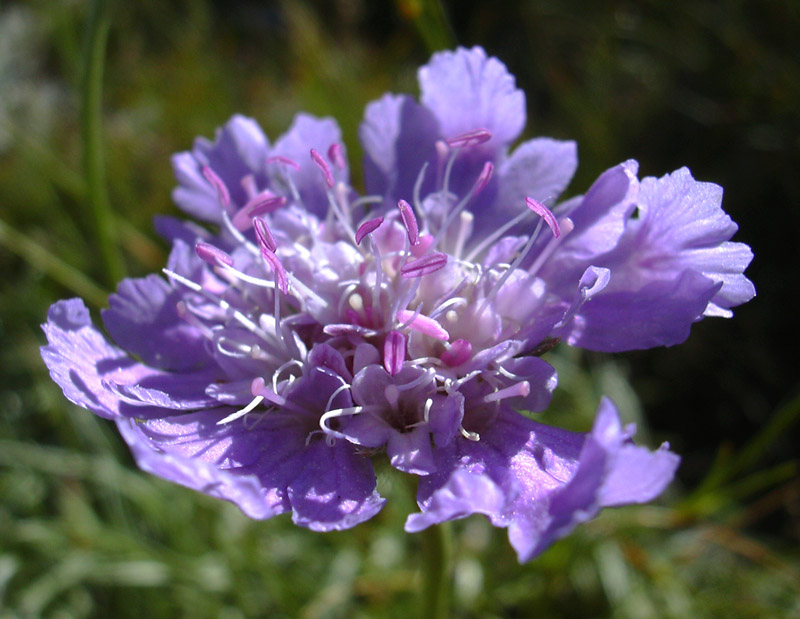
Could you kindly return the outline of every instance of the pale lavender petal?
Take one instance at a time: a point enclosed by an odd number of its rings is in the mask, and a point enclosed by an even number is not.
[[[752,258],[749,248],[739,243],[727,243],[738,227],[721,208],[722,188],[712,183],[694,181],[688,169],[682,168],[659,179],[649,177],[642,180],[638,204],[640,218],[629,222],[630,234],[635,235],[614,258],[614,263],[622,267],[626,277],[649,278],[661,278],[691,268],[722,285],[710,302],[725,309],[747,302],[755,295],[755,289],[743,273]]]
[[[498,196],[495,203],[497,212],[509,216],[515,215],[523,210],[525,197],[530,196],[542,203],[552,205],[568,185],[577,168],[577,145],[571,141],[560,141],[549,138],[536,138],[520,144],[507,159],[502,162],[498,170],[499,182]]]
[[[214,142],[201,138],[196,141],[193,150],[175,155],[172,160],[174,171],[180,186],[173,191],[173,199],[184,211],[201,219],[215,223],[221,223],[221,211],[216,190],[202,174],[202,168],[208,165],[229,190],[231,201],[241,207],[248,199],[240,181],[245,175],[252,174],[264,181],[263,167],[269,150],[269,143],[255,120],[239,115],[232,117],[224,127],[218,129]]]
[[[274,183],[279,187],[282,183],[282,177],[284,173],[291,178],[299,192],[304,206],[310,212],[323,218],[328,209],[327,186],[320,170],[311,158],[310,151],[326,152],[332,144],[342,142],[341,132],[336,122],[330,118],[318,118],[305,114],[297,114],[289,130],[275,143],[271,155],[289,158],[299,164],[299,170],[288,169],[284,171],[280,165],[272,164],[270,173]],[[347,182],[349,180],[348,167],[337,171],[337,179]]]
[[[570,322],[563,332],[557,331],[569,344],[597,351],[612,352],[674,345],[682,342],[688,337],[691,325],[701,317],[708,302],[718,290],[720,284],[694,271],[686,270],[674,280],[655,281],[637,290],[607,290],[593,298],[582,307],[574,321]]]
[[[411,200],[414,184],[424,164],[429,161],[433,165],[436,161],[435,139],[440,135],[437,121],[431,112],[408,96],[387,94],[380,99],[371,103],[366,107],[364,119],[359,129],[359,136],[365,152],[364,165],[365,184],[368,193]],[[429,169],[421,195],[426,194],[433,189],[436,169]]]
[[[523,92],[516,88],[514,77],[508,72],[504,64],[494,57],[488,57],[482,48],[475,47],[471,49],[459,48],[453,52],[447,51],[436,53],[426,65],[419,69],[418,75],[421,91],[420,101],[437,116],[443,138],[450,138],[479,129],[487,129],[492,135],[492,140],[483,148],[490,147],[497,153],[518,137],[525,124],[525,97]]]

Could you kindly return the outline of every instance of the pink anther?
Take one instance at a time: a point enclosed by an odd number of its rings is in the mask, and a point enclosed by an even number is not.
[[[335,183],[332,172],[329,165],[318,151],[312,148],[310,151],[310,155],[314,163],[319,167],[323,174],[325,181],[329,188],[333,188]]]
[[[361,224],[356,232],[355,237],[356,244],[359,245],[365,236],[373,232],[383,223],[384,219],[382,216],[377,218],[371,219]]]
[[[442,341],[449,341],[449,334],[438,321],[422,314],[415,314],[415,312],[410,310],[399,310],[396,315],[398,322],[416,331]]]
[[[225,208],[230,204],[230,195],[227,187],[220,177],[208,166],[202,166],[202,173],[204,177],[212,186],[216,190],[218,199]]]
[[[387,335],[384,341],[383,352],[383,365],[387,372],[393,376],[397,374],[401,371],[406,354],[406,336],[398,331],[392,330]]]
[[[526,197],[526,203],[529,209],[544,219],[545,222],[551,230],[555,238],[559,238],[561,235],[559,224],[556,218],[550,210],[543,204],[530,197]]]
[[[451,148],[458,148],[479,145],[488,141],[492,138],[491,132],[486,129],[478,129],[458,135],[447,140],[447,142]]]
[[[398,209],[399,209],[402,221],[407,231],[409,241],[411,245],[418,245],[419,241],[419,230],[417,221],[413,209],[407,201],[402,199],[398,201]]]
[[[232,266],[234,262],[232,257],[222,250],[210,244],[202,242],[198,242],[195,247],[196,254],[203,260],[213,266],[219,266],[223,265],[228,266]]]
[[[432,252],[408,263],[401,267],[401,275],[405,278],[421,277],[435,272],[443,268],[447,262],[447,255],[440,252]]]

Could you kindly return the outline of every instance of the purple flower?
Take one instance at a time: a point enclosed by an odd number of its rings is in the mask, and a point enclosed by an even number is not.
[[[406,96],[387,95],[368,106],[360,133],[365,152],[366,196],[350,187],[346,156],[335,121],[299,115],[286,135],[272,146],[254,121],[236,115],[212,141],[198,139],[192,151],[175,155],[176,203],[207,226],[161,217],[156,226],[173,244],[165,275],[122,281],[102,317],[114,346],[93,326],[84,303],[76,299],[55,303],[44,326],[50,344],[41,350],[52,376],[70,400],[116,422],[143,470],[234,503],[254,519],[291,511],[295,522],[315,530],[346,529],[375,515],[385,502],[377,493],[371,459],[386,456],[395,469],[419,477],[419,512],[408,517],[407,531],[480,512],[509,532],[510,541],[524,562],[604,507],[652,500],[670,483],[679,459],[663,446],[654,452],[632,444],[633,428],[622,428],[613,403],[603,400],[591,433],[577,434],[540,424],[517,412],[545,410],[558,379],[542,355],[560,340],[592,350],[619,351],[679,343],[703,316],[725,316],[755,293],[743,272],[752,257],[746,246],[728,241],[737,228],[720,208],[721,189],[694,180],[686,168],[659,179],[637,179],[635,161],[605,171],[585,195],[556,204],[576,168],[575,144],[539,137],[509,150],[525,124],[525,98],[502,63],[476,48],[436,54],[420,72],[421,104]]]

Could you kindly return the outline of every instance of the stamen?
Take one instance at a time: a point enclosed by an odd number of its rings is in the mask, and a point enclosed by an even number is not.
[[[442,366],[442,361],[436,357],[429,357],[421,357],[413,359],[409,361],[410,364],[416,366],[420,365],[427,364],[438,366]],[[433,373],[431,374],[435,374],[434,368],[428,368]]]
[[[456,367],[464,363],[471,357],[472,351],[472,345],[468,340],[462,339],[458,339],[450,344],[449,348],[440,355],[441,360],[449,367]]]
[[[287,157],[279,155],[274,155],[276,156],[271,156],[266,159],[266,164],[275,163],[279,163],[288,166],[292,167],[299,171],[301,167],[298,163],[291,159]]]
[[[397,320],[401,323],[402,327],[408,327],[421,333],[442,341],[446,341],[450,338],[449,334],[442,326],[439,322],[427,316],[408,310],[399,310],[396,315]]]
[[[293,366],[298,366],[302,371],[302,362],[297,359],[291,359],[277,368],[272,377],[272,384],[273,390],[277,393],[278,389],[277,385],[280,374],[286,370]],[[289,378],[290,381],[295,378],[292,374]]]
[[[374,256],[375,266],[375,284],[372,290],[372,309],[377,312],[381,311],[380,298],[381,289],[383,284],[383,275],[384,275],[380,251],[372,236],[369,237],[370,248]]]
[[[403,384],[397,386],[398,391],[406,391],[414,388],[424,383],[429,382],[433,380],[435,376],[435,372],[434,368],[427,368],[423,373],[413,380],[407,383]]]
[[[509,230],[530,216],[531,210],[524,210],[505,224],[493,232],[470,251],[465,260],[472,263],[484,250],[492,245],[504,235]]]
[[[543,204],[530,197],[526,197],[526,204],[528,208],[538,215],[543,218],[546,223],[551,230],[555,238],[559,238],[561,234],[558,222],[552,212]]]
[[[478,145],[489,141],[492,137],[491,132],[486,129],[481,128],[461,134],[446,141],[448,145],[453,148],[459,148]]]
[[[463,306],[467,304],[467,298],[455,296],[448,299],[442,303],[434,310],[429,314],[433,319],[443,313],[453,311],[453,308]],[[454,291],[449,294],[455,294],[459,291]]]
[[[218,199],[225,209],[228,209],[230,205],[230,194],[227,187],[224,182],[208,165],[202,167],[202,173],[205,178],[214,188],[216,190]]]
[[[288,294],[289,288],[289,282],[287,273],[282,264],[274,252],[262,247],[261,254],[266,261],[268,262],[274,273],[276,284],[283,294]]]
[[[276,393],[267,387],[263,378],[258,377],[253,380],[251,387],[251,393],[255,396],[261,396],[273,404],[283,409],[289,410],[304,415],[309,414],[304,409]]]
[[[592,266],[589,266],[584,272],[579,282],[579,298],[572,305],[561,320],[553,328],[558,328],[562,327],[570,320],[574,317],[584,304],[596,294],[602,291],[609,284],[611,277],[611,272],[608,268]]]
[[[423,183],[429,163],[426,161],[422,166],[415,181],[412,194],[414,203],[418,210],[420,209],[421,201],[421,187]]]
[[[363,412],[374,411],[378,411],[377,407],[371,406],[353,406],[350,407],[335,409],[325,412],[320,418],[319,425],[326,437],[332,437],[344,440],[350,440],[347,436],[342,433],[332,429],[326,424],[329,420],[344,416],[356,415]]]
[[[254,174],[247,174],[241,178],[240,183],[245,192],[248,197],[248,200],[250,200],[258,194],[257,184]]]
[[[467,431],[462,425],[459,429],[463,437],[473,442],[477,442],[480,441],[480,437],[479,433]]]
[[[430,411],[432,407],[433,403],[433,398],[427,398],[424,406],[423,417],[425,423],[429,423],[430,419]]]
[[[473,194],[476,195],[482,191],[483,191],[490,181],[494,170],[494,166],[491,161],[486,161],[478,178],[473,188]]]
[[[210,244],[202,242],[198,242],[195,247],[196,254],[204,261],[213,266],[232,266],[234,262],[232,257],[222,250]]]
[[[277,249],[277,244],[271,231],[266,222],[262,218],[258,218],[253,219],[253,225],[257,239],[261,248],[266,249],[274,253]]]
[[[232,221],[233,226],[239,230],[245,230],[249,227],[251,219],[257,216],[273,212],[286,204],[286,198],[282,196],[276,196],[270,192],[265,191],[251,199],[248,203],[233,216]]]
[[[416,218],[412,208],[407,201],[401,199],[398,202],[398,208],[400,211],[402,221],[407,231],[408,239],[412,246],[419,244],[419,230]]]
[[[474,215],[468,211],[464,211],[460,213],[459,220],[460,220],[453,249],[453,256],[460,257],[466,242],[472,230],[472,223],[474,220]]]
[[[251,412],[266,398],[260,395],[254,398],[247,406],[235,412],[216,422],[216,425],[223,425],[240,418]]]
[[[574,224],[570,218],[566,217],[560,220],[560,237],[551,239],[547,245],[542,251],[528,270],[528,274],[535,275],[541,267],[552,254],[563,240],[571,233],[574,228]]]
[[[329,410],[332,405],[334,400],[338,395],[344,391],[348,390],[351,386],[346,383],[344,383],[334,390],[330,396],[326,404],[325,409],[326,411]]]
[[[180,283],[193,291],[198,293],[214,303],[226,312],[230,312],[234,319],[247,329],[265,339],[266,334],[251,320],[241,312],[233,308],[228,302],[189,279],[165,268],[161,270],[170,279]]]
[[[334,143],[330,145],[327,153],[329,160],[340,170],[344,170],[346,165],[345,160],[343,154],[343,146],[339,143]]]
[[[325,181],[329,188],[333,189],[335,182],[331,170],[328,164],[318,151],[312,148],[310,151],[310,155],[314,163],[319,167],[323,174]]]
[[[514,271],[526,256],[532,247],[541,229],[543,220],[540,220],[531,236],[523,248],[515,259],[503,273],[486,296],[483,303],[479,309],[476,316],[480,317],[490,302],[495,298],[499,291]]]
[[[356,245],[359,245],[365,236],[375,231],[383,223],[384,219],[382,216],[377,218],[371,219],[361,224],[356,232],[355,237]]]
[[[435,239],[438,244],[441,239],[452,222],[478,193],[484,189],[490,178],[494,168],[491,162],[486,162],[477,180],[470,190],[448,214],[440,229],[437,231]],[[453,163],[455,159],[455,152],[448,162],[445,174],[444,185],[445,196],[446,194]]]
[[[399,373],[402,369],[406,354],[406,336],[396,330],[392,330],[387,335],[384,341],[383,354],[383,363],[384,367],[389,374],[393,376]]]
[[[487,395],[483,398],[484,402],[488,403],[512,397],[525,397],[529,395],[530,391],[530,385],[528,381],[522,381],[520,382],[508,387],[494,392]]]
[[[378,331],[357,324],[345,323],[337,324],[335,323],[326,325],[322,328],[324,333],[333,337],[340,335],[359,335],[363,337],[372,337],[378,335]]]
[[[443,268],[446,264],[448,259],[446,254],[439,252],[433,252],[404,265],[401,269],[401,273],[404,278],[410,278],[421,277],[435,272]]]

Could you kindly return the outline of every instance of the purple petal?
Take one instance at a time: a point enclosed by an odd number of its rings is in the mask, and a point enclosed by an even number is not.
[[[377,492],[375,478],[369,459],[355,454],[352,445],[340,441],[331,447],[322,440],[312,442],[305,450],[303,456],[303,472],[288,486],[288,496],[292,506],[294,523],[316,531],[327,531],[348,529],[373,517],[382,507],[385,501]]]
[[[755,288],[743,274],[753,255],[745,245],[727,242],[738,228],[721,207],[722,188],[714,184],[695,181],[688,169],[682,168],[659,179],[650,177],[643,179],[639,194],[639,220],[630,221],[629,226],[636,235],[634,240],[625,246],[626,270],[634,268],[641,277],[645,272],[653,272],[656,277],[663,277],[669,270],[675,275],[688,267],[723,285],[711,300],[712,304],[727,309],[748,301],[755,295]],[[615,256],[615,261],[621,261],[621,256]]]
[[[364,119],[359,129],[359,136],[365,152],[364,171],[366,189],[368,193],[388,196],[395,199],[411,199],[415,182],[425,162],[436,163],[435,139],[440,135],[438,124],[432,113],[409,97],[388,94],[366,106]],[[433,171],[429,170],[422,192],[423,196],[433,189],[435,178]]]
[[[249,517],[257,519],[269,518],[281,512],[268,503],[261,481],[251,472],[233,469],[221,470],[215,462],[159,450],[145,434],[140,426],[134,421],[120,420],[117,424],[119,430],[129,447],[139,467],[143,470],[173,482],[235,504]]]
[[[528,561],[579,524],[595,516],[602,507],[650,500],[662,492],[671,480],[677,467],[678,457],[662,448],[654,453],[635,446],[620,425],[615,407],[609,400],[602,400],[594,428],[587,436],[536,423],[518,414],[504,410],[480,431],[480,440],[476,442],[457,438],[450,448],[437,451],[437,471],[420,479],[418,497],[421,513],[410,515],[406,523],[406,531],[417,531],[433,524],[478,513],[486,514],[495,526],[508,527],[510,540],[522,562]]]
[[[559,249],[560,256],[567,253],[572,256],[587,259],[609,251],[616,246],[624,230],[625,219],[631,211],[638,194],[638,181],[636,177],[638,163],[631,160],[606,171],[597,179],[576,206],[567,212],[574,225],[574,230]]]
[[[569,324],[563,336],[569,344],[592,350],[611,352],[675,345],[684,341],[688,337],[691,325],[701,317],[709,301],[718,290],[719,284],[695,271],[687,270],[674,280],[655,281],[635,291],[622,291],[607,290],[596,296],[582,307],[573,323]],[[612,270],[612,286],[615,275]]]
[[[336,122],[330,118],[318,118],[305,114],[297,114],[289,130],[276,142],[272,151],[273,156],[285,157],[299,163],[300,170],[289,169],[284,172],[290,177],[299,191],[303,204],[308,211],[318,216],[324,217],[328,210],[327,185],[317,166],[309,155],[311,149],[320,152],[326,152],[332,143],[342,143],[341,132]],[[280,185],[284,171],[274,163],[271,167],[271,175],[275,182]],[[348,180],[348,168],[338,171],[338,177],[345,182]]]
[[[395,468],[405,473],[419,475],[428,475],[435,470],[433,451],[429,433],[427,427],[421,426],[409,432],[392,432],[389,437],[386,449],[391,465]]]
[[[103,381],[112,381],[124,384],[132,384],[156,372],[136,362],[124,352],[110,345],[97,329],[92,325],[88,310],[81,299],[70,299],[55,303],[48,311],[48,320],[42,327],[50,344],[41,348],[42,357],[50,372],[50,376],[61,388],[68,400],[106,418],[119,417],[119,397],[105,385]]]
[[[179,186],[173,192],[173,199],[180,208],[197,218],[215,223],[221,223],[221,209],[216,190],[202,174],[202,168],[207,165],[229,190],[231,203],[241,206],[248,200],[240,179],[252,173],[262,185],[266,179],[263,173],[263,166],[268,153],[269,143],[257,123],[252,119],[236,115],[217,131],[214,143],[199,137],[191,152],[179,153],[173,156],[172,163]]]
[[[503,511],[507,502],[506,493],[486,475],[471,472],[465,469],[457,469],[451,476],[446,486],[434,494],[422,512],[409,515],[406,521],[405,530],[410,533],[415,533],[441,522],[463,518],[476,513],[492,516]]]
[[[602,507],[650,501],[661,493],[672,480],[680,460],[676,455],[662,448],[654,452],[633,445],[621,427],[616,409],[611,401],[604,397],[599,408],[593,429],[583,446],[576,471],[567,484],[561,487],[553,494],[546,513],[517,519],[509,528],[509,538],[522,562],[527,561],[539,554],[557,539],[565,536],[579,524],[593,518]]]
[[[179,317],[176,307],[182,296],[157,275],[150,275],[140,279],[127,279],[120,282],[116,293],[109,297],[109,309],[102,311],[103,322],[110,335],[120,346],[143,359],[148,364],[165,369],[184,370],[201,365],[209,359],[202,334]]]
[[[521,143],[500,166],[498,172],[500,178],[498,196],[496,202],[497,210],[512,216],[522,210],[525,197],[530,196],[542,203],[553,204],[568,185],[578,165],[576,142],[568,141],[560,141],[548,138],[538,138]]]
[[[421,91],[421,102],[435,114],[441,128],[441,135],[447,139],[482,128],[492,133],[492,140],[486,145],[498,152],[517,138],[525,125],[525,97],[523,92],[516,88],[514,78],[499,59],[487,56],[483,48],[475,47],[471,49],[459,48],[455,52],[445,51],[434,54],[428,64],[419,69],[418,75]]]

